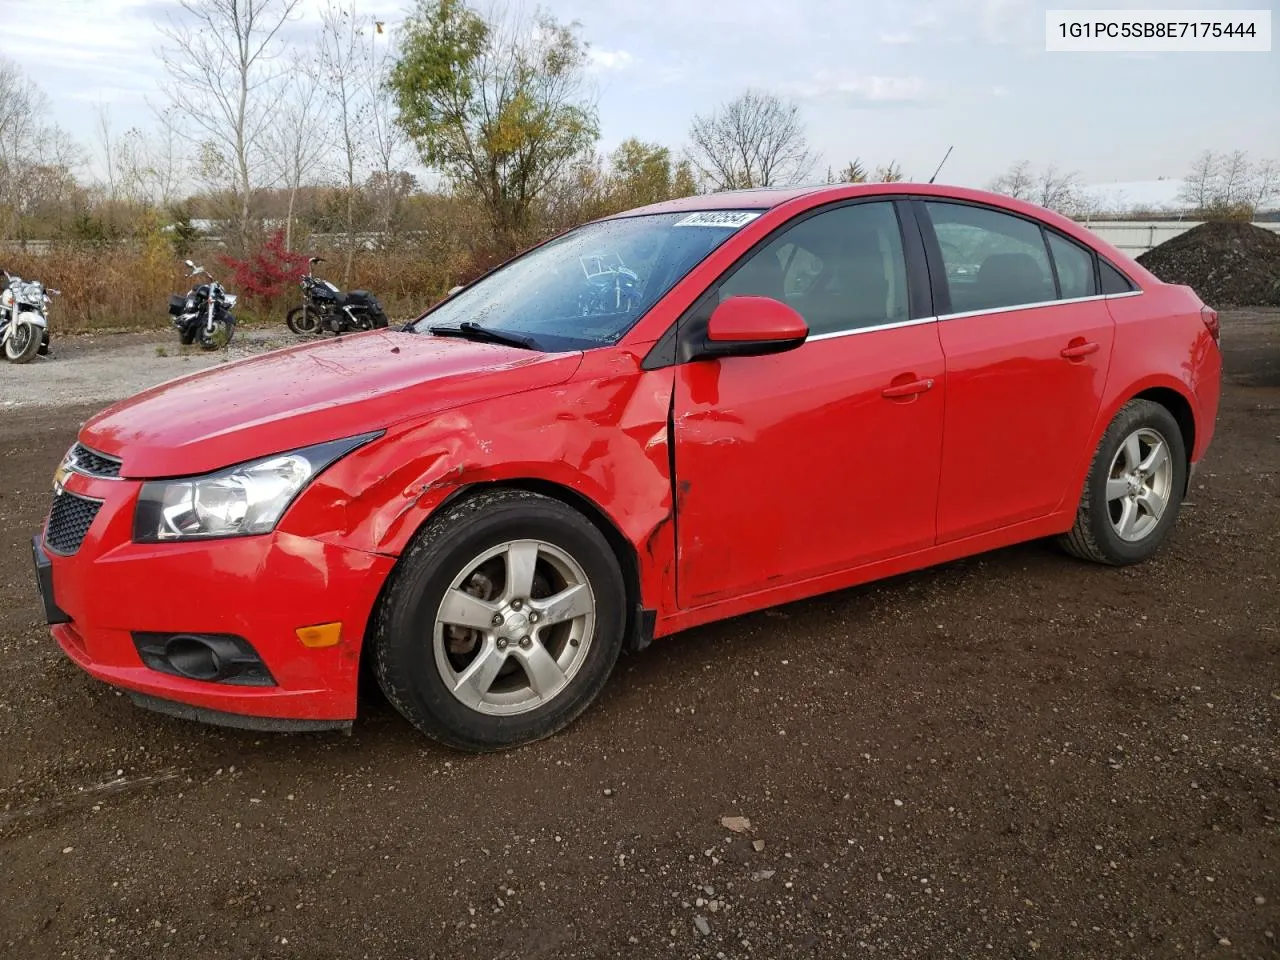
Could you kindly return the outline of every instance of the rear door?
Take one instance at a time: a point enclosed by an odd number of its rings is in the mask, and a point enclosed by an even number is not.
[[[938,514],[939,544],[1049,515],[1073,492],[1069,488],[1091,438],[1108,369],[1113,339],[1113,322],[1104,300],[1098,294],[1093,252],[1032,220],[980,205],[948,201],[916,201],[931,256],[930,273],[945,280],[934,288],[940,304],[939,332],[947,370],[947,395]]]

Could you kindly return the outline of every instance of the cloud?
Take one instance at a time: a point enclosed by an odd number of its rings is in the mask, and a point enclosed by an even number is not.
[[[598,70],[624,70],[636,63],[636,58],[629,52],[623,49],[615,50],[591,49],[588,55],[593,67]]]
[[[844,101],[856,105],[902,105],[922,102],[928,99],[928,88],[923,78],[916,76],[844,75],[831,71],[823,70],[814,74],[811,80],[790,84],[788,91],[803,99]]]
[[[994,97],[1003,99],[1009,97],[1010,93],[1009,89],[1001,85],[996,85],[990,88],[990,94]]]
[[[893,31],[881,31],[878,35],[877,39],[880,44],[889,45],[903,45],[915,43],[917,39],[915,35],[906,31],[891,32]]]

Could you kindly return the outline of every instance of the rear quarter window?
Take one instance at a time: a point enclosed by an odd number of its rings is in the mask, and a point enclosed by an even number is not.
[[[1117,269],[1105,260],[1100,258],[1101,294],[1114,294],[1132,292],[1137,289],[1135,285]]]

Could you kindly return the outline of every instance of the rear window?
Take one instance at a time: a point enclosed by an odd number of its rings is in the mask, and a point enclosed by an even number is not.
[[[1063,300],[1093,296],[1096,292],[1092,254],[1073,242],[1051,231],[1046,230],[1046,234],[1056,270]]]

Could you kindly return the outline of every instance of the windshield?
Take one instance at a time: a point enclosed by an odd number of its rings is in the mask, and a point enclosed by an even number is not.
[[[473,324],[493,333],[512,335],[545,352],[584,349],[616,343],[654,303],[720,244],[760,215],[760,211],[719,210],[647,215],[590,223],[538,247],[436,307],[412,325],[415,332]]]

